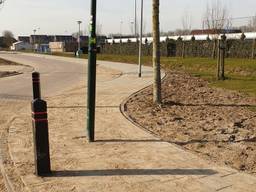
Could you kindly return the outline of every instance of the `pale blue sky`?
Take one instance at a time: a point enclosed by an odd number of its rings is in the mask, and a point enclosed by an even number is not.
[[[15,35],[27,35],[31,34],[34,28],[40,28],[39,33],[48,34],[70,34],[77,31],[77,27],[76,20],[82,20],[83,22],[82,28],[85,29],[88,22],[90,7],[90,0],[10,0],[6,0],[5,4],[0,11],[0,32],[7,29],[13,31]],[[202,15],[209,0],[160,0],[161,9],[160,7],[161,30],[167,31],[182,27],[181,19],[186,11],[192,18],[192,28],[200,28],[201,26]],[[122,28],[123,33],[131,33],[131,26],[130,22],[134,19],[134,0],[98,0],[98,23],[102,25],[102,32],[106,34],[120,32],[120,21],[123,21]],[[233,18],[234,17],[254,16],[256,12],[256,0],[221,0],[228,8]],[[152,0],[144,0],[145,4],[145,17],[146,31],[151,31],[151,6]]]

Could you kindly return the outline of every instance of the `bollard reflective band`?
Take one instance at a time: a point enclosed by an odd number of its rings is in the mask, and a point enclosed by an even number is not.
[[[32,80],[34,84],[35,82],[38,83],[40,82],[40,78],[33,78]]]
[[[35,122],[43,122],[44,120],[44,122],[48,121],[47,118],[47,112],[32,112],[32,117]]]
[[[46,119],[34,119],[33,117],[33,121],[36,122],[48,122],[48,120]]]
[[[33,115],[38,115],[47,114],[47,112],[32,112]]]

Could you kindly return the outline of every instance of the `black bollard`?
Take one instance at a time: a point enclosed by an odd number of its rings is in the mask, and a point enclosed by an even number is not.
[[[47,175],[51,173],[50,159],[49,146],[48,120],[47,115],[47,103],[43,100],[41,100],[40,79],[40,75],[37,71],[32,73],[33,87],[33,96],[32,107],[33,133],[34,147],[35,169],[36,175],[41,176]]]
[[[47,103],[44,101],[40,99],[35,99],[32,103],[32,111],[33,129],[34,145],[35,169],[36,175],[41,176],[47,175],[51,173],[50,159],[49,146],[49,135],[48,130],[47,109]]]
[[[40,99],[41,97],[40,82],[40,73],[36,72],[33,72],[32,74],[33,90],[33,99]]]

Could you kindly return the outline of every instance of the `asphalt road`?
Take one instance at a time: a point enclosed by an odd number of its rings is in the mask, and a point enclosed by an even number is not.
[[[0,58],[9,60],[26,65],[32,66],[32,67],[21,75],[3,78],[0,79],[0,98],[28,99],[32,99],[32,85],[31,74],[33,70],[40,72],[41,76],[41,84],[42,96],[45,97],[53,96],[58,94],[73,87],[82,80],[86,81],[87,60],[76,59],[71,59],[67,58],[63,59],[57,57],[53,57],[49,56],[28,54],[14,53],[0,52]]]

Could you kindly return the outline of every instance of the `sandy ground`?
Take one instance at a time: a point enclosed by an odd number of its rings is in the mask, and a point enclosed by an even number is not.
[[[26,108],[27,102],[25,101],[15,101],[1,100],[0,103],[0,111],[1,109],[0,118],[0,125],[1,127],[0,132],[1,156],[1,160],[5,167],[6,173],[7,171],[15,184],[16,187],[22,189],[23,185],[21,181],[16,175],[18,175],[14,167],[13,168],[13,164],[10,160],[10,157],[8,151],[8,132],[10,124],[12,123],[20,112],[21,111]],[[1,177],[1,182],[0,186],[3,188],[0,190],[3,190],[5,183],[4,185],[3,177]]]
[[[13,162],[10,161],[11,157],[9,156],[8,149],[7,140],[9,128],[10,124],[15,120],[20,113],[29,111],[30,109],[29,101],[25,101],[9,99],[2,100],[0,102],[0,110],[2,111],[0,114],[0,137],[1,155],[2,155],[1,159],[5,166],[6,171],[9,176],[11,181],[15,184],[14,187],[19,191],[25,190],[23,183],[17,175],[19,174],[13,165]],[[0,78],[21,74],[25,72],[31,71],[31,67],[19,64],[6,60],[0,59]],[[103,67],[97,68],[97,72],[103,81],[107,81],[111,79],[116,78],[121,75],[120,72],[113,70],[108,70]],[[2,174],[0,172],[0,191],[3,192],[7,191]],[[30,145],[31,147],[31,142]]]
[[[33,145],[32,137],[30,101],[24,100],[15,100],[11,99],[0,99],[0,111],[1,109],[0,117],[1,155],[5,170],[12,184],[15,191],[31,191],[24,186],[24,182],[20,176],[29,172],[34,174],[34,161],[32,143]],[[81,82],[77,88],[67,91],[67,93],[52,98],[48,98],[48,106],[49,104],[48,112],[52,114],[49,119],[49,121],[54,122],[52,126],[53,129],[58,129],[59,126],[72,127],[67,124],[70,121],[64,121],[68,119],[73,120],[80,116],[78,124],[82,124],[83,130],[85,129],[85,102],[85,98],[80,98],[85,96],[85,87],[83,86],[84,82]],[[97,67],[97,71],[99,82],[102,81],[106,82],[112,79],[118,78],[121,74],[119,71],[107,69],[103,67]],[[18,134],[13,137],[15,141],[19,140],[18,146],[19,145],[23,146],[22,151],[18,151],[22,158],[18,159],[12,156],[12,152],[16,153],[16,149],[10,149],[10,146],[8,142],[8,135],[14,133]],[[64,139],[61,134],[56,137],[57,140],[52,141],[53,143],[57,142],[61,145],[51,145],[54,146],[51,154],[55,153],[66,145],[58,141],[58,139]],[[0,191],[5,192],[6,189],[2,175],[0,173]],[[24,138],[21,141],[19,135],[20,131],[25,132]],[[54,167],[61,167],[65,163],[61,161]],[[18,127],[22,125],[22,130],[15,130],[16,126]],[[74,162],[70,162],[69,165],[75,166]],[[55,132],[53,131],[49,134],[54,136]],[[44,187],[41,191],[48,191]],[[58,116],[61,112],[64,116]],[[71,98],[73,94],[76,98]],[[51,191],[56,191],[53,189],[48,189]],[[85,136],[85,130],[83,134]],[[9,150],[12,150],[11,154]],[[68,192],[70,188],[68,186]],[[86,138],[83,139],[85,142]],[[29,138],[27,134],[29,134]]]
[[[13,109],[12,107],[8,107],[14,105],[19,108],[16,102],[11,102],[1,101],[0,103],[0,107],[2,112],[0,114],[0,122],[1,130],[0,128],[1,148],[1,154],[7,154],[6,151],[7,151],[6,142],[6,132],[4,131],[8,125],[10,120],[12,119],[12,115],[8,114],[8,110],[10,114]],[[8,61],[1,59],[0,60],[0,78],[16,75],[18,75],[22,73],[22,71],[26,70],[31,67],[18,64]],[[0,172],[0,191],[3,192],[7,191],[2,174]],[[3,162],[3,164],[6,160],[6,157],[2,155],[1,159]],[[4,110],[4,114],[3,112]]]
[[[216,162],[222,165],[227,165],[242,171],[246,171],[252,173],[256,173],[256,115],[255,109],[256,105],[256,98],[249,98],[242,94],[232,91],[214,88],[208,88],[208,82],[181,72],[169,72],[163,84],[162,90],[163,98],[163,104],[161,107],[152,105],[152,86],[147,88],[130,98],[127,104],[127,114],[136,122],[162,139],[166,141],[180,145],[186,149],[194,152],[203,157]]]

